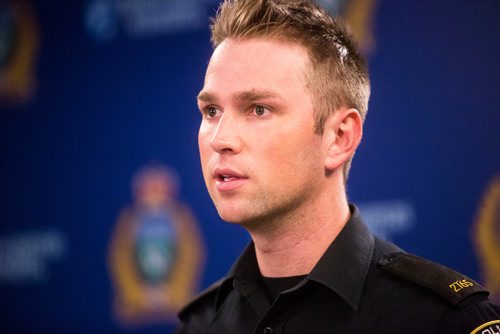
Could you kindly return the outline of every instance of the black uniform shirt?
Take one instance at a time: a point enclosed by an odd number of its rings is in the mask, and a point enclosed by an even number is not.
[[[447,268],[403,252],[392,244],[373,237],[362,222],[356,208],[352,205],[350,220],[313,269],[298,285],[279,294],[275,300],[271,300],[262,282],[253,244],[248,246],[225,278],[215,284],[183,309],[180,313],[181,324],[178,329],[178,334],[225,333],[236,334],[259,333],[267,334],[358,333],[388,334],[395,333],[470,333],[487,334],[500,333],[500,307],[489,302],[486,291],[477,283]]]

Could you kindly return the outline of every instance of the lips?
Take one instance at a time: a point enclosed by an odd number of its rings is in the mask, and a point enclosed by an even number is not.
[[[213,176],[215,180],[215,184],[216,188],[219,192],[227,192],[235,189],[242,185],[248,178],[248,177],[236,171],[229,169],[216,168],[213,173]]]

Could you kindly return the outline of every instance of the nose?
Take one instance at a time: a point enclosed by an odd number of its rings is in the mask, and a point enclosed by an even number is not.
[[[213,150],[220,154],[225,153],[231,153],[236,154],[240,152],[242,144],[241,139],[241,132],[239,128],[237,119],[233,116],[226,112],[221,116],[217,125],[214,133],[210,140],[210,145]]]

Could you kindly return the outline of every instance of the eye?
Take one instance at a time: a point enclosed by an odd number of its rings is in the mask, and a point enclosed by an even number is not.
[[[205,114],[207,118],[213,118],[217,116],[219,111],[216,107],[212,106],[210,106],[205,109]]]
[[[264,106],[260,105],[256,105],[253,110],[255,114],[255,115],[260,116],[264,116],[268,111],[269,113],[269,109]]]
[[[216,108],[212,107],[209,107],[207,111],[207,115],[210,117],[215,117],[217,113],[217,112]]]

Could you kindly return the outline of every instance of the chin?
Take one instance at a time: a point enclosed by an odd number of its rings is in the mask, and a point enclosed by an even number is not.
[[[226,222],[228,223],[242,225],[247,221],[244,216],[240,211],[224,209],[222,208],[217,208],[218,213],[221,219]]]
[[[221,219],[227,222],[229,222],[238,221],[241,215],[241,210],[237,208],[239,207],[237,203],[224,199],[214,198],[213,202],[218,213]]]
[[[243,223],[242,219],[235,214],[231,214],[222,212],[219,211],[219,215],[221,219],[225,222],[233,224],[241,224]]]
[[[230,215],[228,214],[224,215],[220,215],[221,219],[225,222],[229,224],[241,226],[241,227],[250,232],[251,231],[256,231],[259,227],[263,226],[262,224],[262,220],[257,217],[245,215],[244,215],[240,214],[234,214]]]

